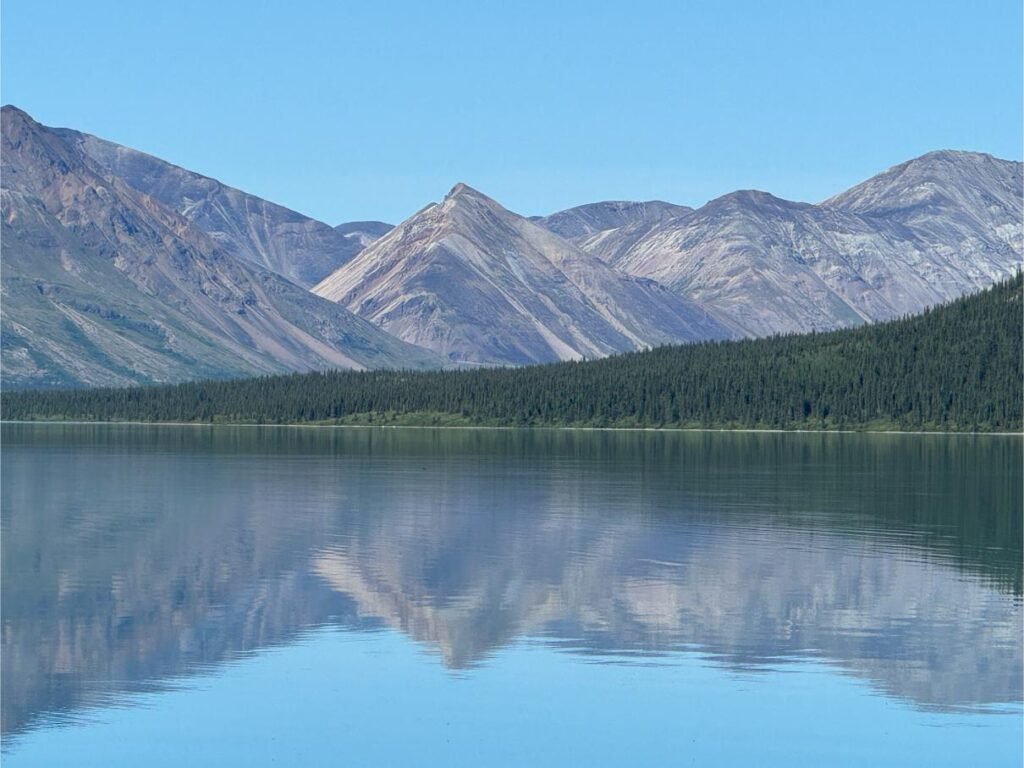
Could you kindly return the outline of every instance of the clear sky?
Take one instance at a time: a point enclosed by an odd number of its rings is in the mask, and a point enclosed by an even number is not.
[[[605,199],[661,199],[695,205],[738,188],[760,188],[791,199],[817,201],[905,159],[939,148],[971,149],[1019,160],[1022,154],[1022,10],[1020,0],[860,0],[653,2],[570,1],[276,2],[212,0],[167,2],[2,0],[0,96],[48,125],[72,127],[143,150],[333,224],[356,219],[401,220],[463,180],[524,215]]]

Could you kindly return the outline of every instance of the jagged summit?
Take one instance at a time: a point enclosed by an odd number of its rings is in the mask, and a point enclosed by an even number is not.
[[[460,182],[453,186],[441,203],[445,210],[468,205],[482,206],[497,210],[506,210],[495,199],[464,183]]]
[[[451,189],[444,198],[446,200],[455,198],[464,195],[479,197],[486,197],[477,190],[463,182],[457,182]]]

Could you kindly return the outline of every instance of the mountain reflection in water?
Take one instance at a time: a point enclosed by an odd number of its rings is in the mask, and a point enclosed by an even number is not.
[[[869,682],[883,694],[935,709],[980,708],[1022,701],[1021,513],[1022,445],[1020,438],[952,436],[179,427],[8,424],[3,426],[2,525],[2,728],[7,735],[151,688],[267,646],[288,643],[304,630],[328,624],[351,632],[390,626],[427,645],[448,668],[464,669],[487,664],[491,653],[523,637],[619,663],[690,649],[715,663],[749,670],[814,657]]]

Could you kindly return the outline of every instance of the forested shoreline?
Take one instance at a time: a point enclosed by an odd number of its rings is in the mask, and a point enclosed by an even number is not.
[[[4,420],[63,420],[255,423],[383,424],[693,428],[1015,431],[1022,429],[1024,320],[1021,274],[988,290],[908,318],[833,332],[665,347],[598,360],[498,369],[427,371],[337,371],[118,389],[3,392],[0,403]]]

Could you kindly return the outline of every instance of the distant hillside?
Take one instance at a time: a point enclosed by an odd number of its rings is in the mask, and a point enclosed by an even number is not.
[[[578,244],[597,234],[621,229],[625,227],[653,226],[667,220],[691,213],[692,208],[659,201],[636,202],[632,201],[606,201],[582,205],[547,216],[530,217],[532,221],[566,239]]]
[[[513,369],[417,372],[334,372],[268,377],[232,382],[202,382],[151,388],[111,389],[57,393],[27,392],[2,395],[3,418],[109,420],[456,424],[633,427],[711,427],[1019,431],[1022,427],[1022,352],[1024,320],[1021,273],[988,290],[916,316],[870,326],[818,334],[666,347],[587,362],[570,362]]]

